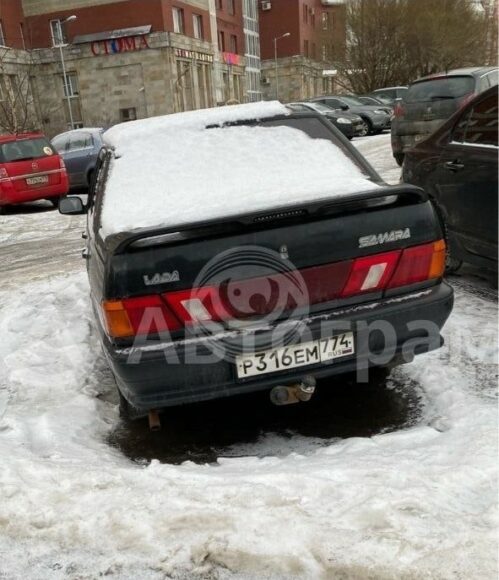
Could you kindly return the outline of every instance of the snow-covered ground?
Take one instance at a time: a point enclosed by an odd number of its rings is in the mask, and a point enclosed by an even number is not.
[[[497,574],[497,306],[490,293],[475,296],[472,285],[457,287],[455,309],[445,329],[446,346],[396,371],[386,387],[402,400],[415,390],[419,407],[415,419],[400,429],[368,437],[328,438],[283,435],[267,431],[251,442],[235,444],[220,451],[218,461],[209,464],[132,461],[108,442],[119,422],[110,379],[93,328],[86,277],[76,251],[65,257],[65,263],[45,265],[41,254],[38,267],[15,262],[17,254],[11,247],[20,238],[24,252],[44,245],[56,248],[77,247],[80,225],[53,212],[0,216],[1,256],[7,247],[15,266],[8,280],[1,271],[0,305],[0,578],[10,579],[171,578],[365,578],[376,579],[449,578],[495,579]],[[399,173],[391,158],[388,134],[356,141],[360,149],[386,178],[397,182]]]

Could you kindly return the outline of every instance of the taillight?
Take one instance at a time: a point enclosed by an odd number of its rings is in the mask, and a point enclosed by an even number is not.
[[[102,306],[108,335],[114,338],[127,338],[140,335],[145,335],[168,331],[178,331],[182,326],[157,294],[149,296],[121,300],[105,301]]]
[[[402,103],[401,102],[397,102],[395,105],[393,112],[393,116],[396,118],[398,118],[404,116],[405,112],[405,109]]]
[[[389,282],[387,288],[391,288],[404,286],[442,277],[445,269],[445,242],[442,240],[439,241],[410,248],[404,250],[398,266],[393,276]]]
[[[9,175],[7,171],[4,167],[1,167],[0,170],[0,179],[8,179],[9,177]]]
[[[445,266],[445,242],[440,241],[345,261],[262,277],[239,280],[232,280],[218,286],[209,286],[147,296],[102,302],[104,319],[108,336],[115,338],[128,338],[139,335],[156,334],[166,331],[171,332],[213,321],[241,320],[329,301],[413,284],[442,277]]]
[[[360,258],[355,260],[347,283],[341,294],[342,297],[346,297],[384,289],[387,283],[394,271],[402,251],[394,251]]]
[[[66,167],[64,161],[62,157],[62,156],[59,155],[59,157],[60,169],[64,169],[65,171]]]

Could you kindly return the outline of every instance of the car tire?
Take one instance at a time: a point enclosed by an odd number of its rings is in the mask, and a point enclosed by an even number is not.
[[[374,135],[375,133],[372,122],[367,118],[363,118],[363,119],[367,126],[368,131],[368,135]]]
[[[94,169],[92,169],[88,171],[87,176],[87,187],[90,188],[92,181],[94,173]]]
[[[446,274],[451,274],[455,273],[462,267],[463,263],[463,261],[458,259],[447,253],[446,258],[445,266],[445,270]]]
[[[364,119],[362,127],[357,136],[360,137],[364,137],[368,135],[369,133],[369,127],[366,121]]]
[[[402,153],[397,153],[393,155],[393,156],[397,164],[401,167],[403,164],[405,155]]]

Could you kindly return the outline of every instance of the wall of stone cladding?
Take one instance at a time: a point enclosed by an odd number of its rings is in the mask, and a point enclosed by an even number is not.
[[[324,79],[323,74],[323,65],[303,57],[293,57],[278,60],[279,101],[283,102],[288,102],[305,100],[312,97],[323,94]],[[262,79],[266,79],[266,83],[262,84],[262,89],[263,95],[266,100],[274,99],[276,95],[275,60],[267,60],[262,62]]]
[[[213,65],[201,58],[211,57],[212,44],[173,34],[157,33],[148,36],[149,49],[107,55],[103,53],[94,57],[90,45],[71,46],[64,51],[67,73],[77,73],[80,96],[81,119],[85,125],[109,126],[121,121],[120,110],[132,108],[136,110],[137,118],[141,118],[172,113],[182,109],[179,105],[178,61],[195,70],[192,77],[193,102],[191,108],[214,105],[212,71]],[[44,131],[51,136],[68,129],[68,121],[65,114],[62,74],[58,51],[43,49],[34,52],[39,64],[34,82],[44,121]],[[197,73],[200,66],[206,66],[209,77],[204,88],[204,99],[197,94],[200,89]],[[187,57],[179,57],[175,49],[189,51]]]

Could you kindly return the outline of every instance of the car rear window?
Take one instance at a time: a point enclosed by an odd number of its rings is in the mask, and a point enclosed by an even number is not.
[[[474,91],[474,79],[470,76],[465,76],[459,77],[455,77],[446,77],[435,79],[431,79],[413,84],[408,90],[404,97],[405,103],[414,103],[442,99],[455,99],[460,98]]]
[[[0,162],[16,162],[26,160],[37,159],[47,157],[55,154],[56,152],[47,139],[43,137],[38,138],[24,139],[4,143],[0,145]]]

